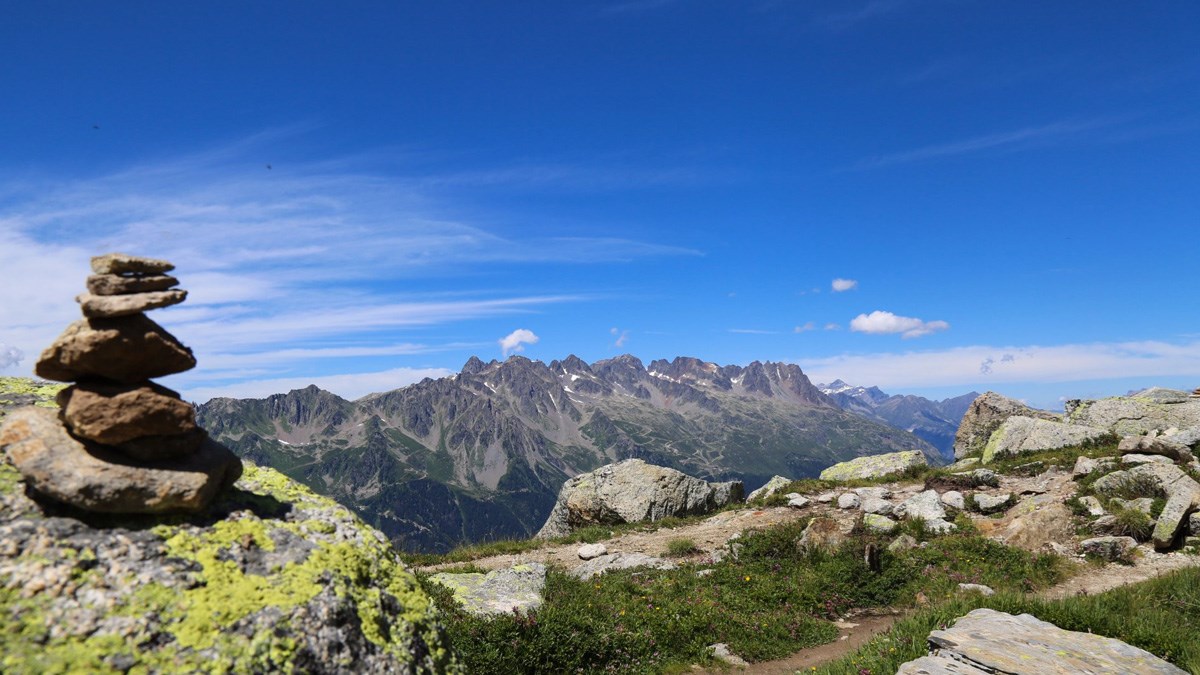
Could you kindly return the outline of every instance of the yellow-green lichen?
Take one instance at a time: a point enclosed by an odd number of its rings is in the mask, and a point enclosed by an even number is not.
[[[55,383],[45,382],[23,377],[0,376],[0,393],[7,397],[13,395],[29,396],[37,399],[35,405],[42,405],[48,407],[58,407],[54,401],[58,392],[69,385],[62,383]]]

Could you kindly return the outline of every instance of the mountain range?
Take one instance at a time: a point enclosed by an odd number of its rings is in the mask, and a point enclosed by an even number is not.
[[[797,365],[771,362],[723,366],[687,357],[652,361],[648,367],[631,355],[587,363],[574,356],[547,364],[518,356],[487,363],[473,356],[458,374],[348,401],[314,386],[262,399],[217,398],[196,407],[199,424],[241,456],[273,467],[350,507],[406,550],[442,551],[464,542],[529,536],[543,524],[565,479],[621,459],[636,458],[711,480],[744,479],[748,491],[777,474],[795,478],[813,476],[831,464],[861,455],[912,449],[923,450],[933,463],[941,463],[940,450],[907,430],[890,427],[882,415],[844,409],[835,398],[813,385]]]
[[[843,409],[876,420],[893,427],[907,430],[937,448],[946,463],[954,461],[953,443],[955,434],[964,415],[972,402],[980,395],[976,391],[955,397],[936,401],[913,395],[888,395],[876,387],[852,386],[839,379],[829,384],[816,384],[817,388],[831,398]]]

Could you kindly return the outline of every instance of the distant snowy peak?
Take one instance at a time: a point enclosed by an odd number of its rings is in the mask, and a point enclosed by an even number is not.
[[[871,404],[876,404],[888,399],[889,395],[874,386],[870,387],[854,386],[838,379],[828,384],[817,384],[816,387],[823,393],[836,399],[844,397],[856,399]]]

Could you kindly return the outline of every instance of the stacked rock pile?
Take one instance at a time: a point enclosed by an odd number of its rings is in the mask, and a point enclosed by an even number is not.
[[[1189,396],[1189,398],[1200,398],[1200,388],[1197,388],[1193,390]]]
[[[58,393],[59,413],[43,408],[28,408],[11,413],[0,430],[0,446],[36,494],[86,510],[113,513],[150,513],[202,510],[222,488],[232,484],[241,473],[241,462],[226,448],[213,441],[196,425],[194,408],[175,392],[149,379],[189,370],[197,364],[191,350],[142,312],[181,303],[187,292],[173,288],[179,281],[166,273],[175,267],[167,261],[111,253],[91,259],[94,274],[87,279],[88,292],[77,297],[85,318],[70,325],[39,358],[34,371],[43,378],[75,383]]]

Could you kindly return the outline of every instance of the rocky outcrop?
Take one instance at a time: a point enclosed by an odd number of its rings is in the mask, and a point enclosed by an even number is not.
[[[512,567],[484,573],[439,573],[431,576],[429,580],[451,589],[455,599],[467,612],[480,616],[496,614],[510,614],[516,611],[529,612],[538,609],[543,603],[543,590],[546,578],[546,566],[535,562],[518,564]]]
[[[1160,388],[1153,388],[1128,396],[1082,401],[1067,401],[1065,420],[1072,423],[1107,429],[1119,435],[1142,435],[1154,431],[1164,431],[1170,429],[1184,429],[1200,426],[1200,399],[1190,398],[1186,392]]]
[[[1021,415],[1014,415],[1005,420],[991,435],[983,449],[982,460],[984,464],[1003,457],[1093,443],[1107,438],[1110,434],[1104,430],[1081,425],[1069,424]]]
[[[698,515],[712,511],[729,503],[741,501],[744,493],[741,482],[723,483],[710,483],[668,468],[653,465],[637,458],[602,467],[594,471],[577,476],[566,481],[546,522],[537,535],[540,539],[563,536],[578,528],[591,525],[654,521],[670,516]]]
[[[572,570],[571,575],[582,580],[587,580],[613,570],[617,570],[637,568],[647,568],[663,570],[669,570],[676,569],[676,564],[670,561],[641,553],[621,553],[617,552],[601,555],[591,559]]]
[[[45,378],[76,382],[58,392],[59,414],[31,407],[9,414],[0,428],[0,450],[24,477],[29,488],[38,496],[92,512],[127,513],[195,512],[204,509],[220,490],[236,481],[242,464],[227,448],[211,440],[196,424],[195,410],[176,393],[147,379],[184,371],[196,365],[191,351],[140,312],[184,301],[185,290],[152,291],[129,290],[161,285],[161,274],[174,268],[166,261],[114,254],[93,258],[91,285],[99,294],[87,293],[78,297],[85,319],[70,326],[41,356],[34,369]]]
[[[1018,415],[1047,420],[1059,420],[1058,416],[1042,411],[1035,410],[1015,400],[990,391],[981,395],[973,401],[962,419],[955,437],[954,448],[954,458],[959,459],[982,451],[993,433],[1007,418]]]
[[[793,482],[791,479],[781,476],[775,475],[761,487],[753,491],[747,496],[746,501],[749,502],[759,498],[765,499],[773,495],[779,490]]]
[[[190,517],[133,515],[96,517],[74,511],[59,511],[28,498],[16,470],[0,459],[0,590],[0,658],[0,671],[14,673],[61,672],[273,672],[368,673],[460,672],[430,600],[384,538],[342,507],[268,469],[249,465],[234,489],[223,493],[203,511]]]
[[[986,673],[1004,673],[1027,675],[1064,675],[1082,673],[1128,673],[1172,675],[1184,675],[1184,671],[1146,651],[1117,640],[1093,634],[1065,630],[1028,614],[1013,615],[989,609],[976,609],[959,619],[947,629],[932,631],[929,636],[930,655],[902,664],[896,675],[982,675]]]
[[[922,520],[927,529],[936,533],[945,533],[957,529],[954,524],[946,520],[947,514],[939,495],[935,490],[926,490],[911,497],[895,507],[892,515],[907,520]]]
[[[838,463],[823,470],[820,475],[820,480],[846,480],[883,477],[904,472],[911,468],[927,465],[927,461],[924,453],[917,451],[902,451],[900,452],[859,457],[845,462]]]
[[[1153,431],[1146,435],[1140,436],[1126,436],[1122,438],[1118,446],[1118,450],[1123,456],[1136,455],[1148,455],[1165,457],[1174,462],[1184,464],[1189,463],[1195,458],[1187,444],[1176,441],[1173,437],[1159,436],[1157,432]]]

